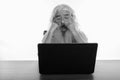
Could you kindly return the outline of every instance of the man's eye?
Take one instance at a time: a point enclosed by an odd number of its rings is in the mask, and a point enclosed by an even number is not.
[[[69,19],[71,17],[68,16],[64,16],[65,19]]]
[[[69,17],[67,16],[63,17],[66,19],[69,19]]]
[[[69,16],[69,14],[65,14],[64,16]]]
[[[57,15],[54,17],[59,18],[60,18],[60,15]]]
[[[70,15],[69,14],[65,14],[64,17],[65,19],[69,19],[70,17]]]

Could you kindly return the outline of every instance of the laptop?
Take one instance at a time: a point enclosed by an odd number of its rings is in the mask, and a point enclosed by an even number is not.
[[[87,43],[71,44],[44,44],[40,43],[42,44],[38,44],[38,49],[39,71],[40,74],[89,74],[94,73],[95,64],[96,60],[97,49],[98,45],[97,43]]]

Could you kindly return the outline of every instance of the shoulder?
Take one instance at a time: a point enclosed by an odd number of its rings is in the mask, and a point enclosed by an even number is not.
[[[83,31],[80,30],[78,31],[80,36],[84,39],[85,42],[88,42],[88,39],[86,35]]]

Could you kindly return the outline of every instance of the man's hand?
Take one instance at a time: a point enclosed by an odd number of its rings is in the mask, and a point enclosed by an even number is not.
[[[55,31],[53,30],[56,30],[58,26],[56,23],[52,23],[50,30],[51,33]]]
[[[77,32],[75,28],[75,26],[76,25],[72,24],[68,26],[69,30],[74,34]]]

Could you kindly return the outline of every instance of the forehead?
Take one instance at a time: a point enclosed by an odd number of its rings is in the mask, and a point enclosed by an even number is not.
[[[60,9],[59,14],[71,14],[70,11],[66,10],[61,10]]]

